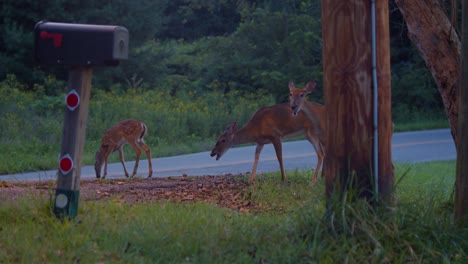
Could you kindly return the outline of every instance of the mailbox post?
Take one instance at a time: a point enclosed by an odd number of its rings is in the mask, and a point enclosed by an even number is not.
[[[128,48],[129,38],[127,29],[120,26],[112,26],[47,22],[41,21],[36,24],[34,29],[35,43],[35,59],[39,64],[52,65],[62,65],[68,68],[68,93],[65,98],[66,109],[64,119],[61,150],[57,175],[57,185],[54,204],[54,212],[59,218],[66,216],[73,218],[77,215],[78,209],[80,182],[81,165],[84,146],[92,77],[92,66],[117,66],[120,61],[128,58]]]

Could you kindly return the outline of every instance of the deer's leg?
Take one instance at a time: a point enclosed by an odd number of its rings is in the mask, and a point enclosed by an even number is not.
[[[276,154],[279,163],[281,174],[281,178],[282,182],[285,182],[285,173],[283,164],[282,153],[282,145],[281,140],[280,138],[276,138],[272,140],[272,141]]]
[[[322,171],[324,159],[326,155],[326,151],[323,143],[320,141],[319,145],[320,147],[320,151],[319,151],[320,153],[318,154],[320,159],[320,167],[317,167],[321,170],[320,171],[324,172]],[[320,175],[323,177],[323,174]]]
[[[152,166],[151,155],[151,149],[145,144],[143,140],[142,139],[139,143],[138,141],[139,146],[144,150],[146,154],[148,159],[149,171],[148,177],[151,177],[153,172]]]
[[[123,166],[125,174],[125,175],[128,179],[129,175],[125,165],[124,155],[123,150],[123,145],[118,148],[119,156],[121,163]]]
[[[134,177],[136,175],[138,168],[140,158],[141,154],[141,150],[135,142],[130,143],[130,144],[134,150],[136,154],[136,159],[133,172],[131,177]]]
[[[110,148],[106,148],[102,155],[102,157],[104,164],[104,173],[102,178],[104,179],[107,175],[107,169],[108,159],[111,153],[112,153],[112,149]],[[101,164],[99,167],[99,173],[101,169]]]
[[[314,171],[313,178],[311,180],[311,184],[315,184],[316,180],[317,182],[318,173],[320,172],[321,166],[323,162],[323,155],[318,151],[317,153],[316,151],[317,157],[317,163],[316,167]]]
[[[112,151],[109,147],[104,154],[103,158],[104,160],[104,174],[102,178],[104,179],[107,175],[107,171],[108,159],[110,155],[112,152]]]
[[[325,153],[323,145],[318,136],[309,134],[311,133],[307,133],[306,137],[308,140],[313,146],[317,156],[317,164],[314,172],[313,177],[311,180],[311,184],[314,184],[316,181],[322,165],[324,159]]]
[[[105,159],[104,162],[104,173],[102,177],[104,180],[106,178],[107,174],[107,159]]]
[[[255,152],[255,155],[254,162],[250,178],[249,179],[249,183],[252,184],[254,180],[256,175],[256,171],[260,155],[261,152],[263,148],[264,144],[257,144]]]

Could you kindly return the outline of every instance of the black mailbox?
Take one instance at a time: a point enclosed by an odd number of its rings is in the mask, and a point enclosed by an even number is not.
[[[78,24],[47,22],[40,21],[36,24],[34,29],[35,39],[35,59],[38,63],[43,64],[74,65],[109,66],[117,65],[120,60],[128,59],[128,52],[129,36],[128,31],[125,27],[117,26]]]

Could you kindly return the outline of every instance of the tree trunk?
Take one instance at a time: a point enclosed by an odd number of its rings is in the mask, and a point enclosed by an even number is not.
[[[371,29],[371,1],[363,0],[330,0],[322,2],[323,59],[324,75],[324,92],[326,111],[327,131],[325,141],[327,152],[324,164],[323,173],[325,177],[327,198],[331,198],[332,192],[337,191],[342,194],[352,183],[357,187],[360,196],[370,198],[373,194],[373,159],[374,155],[378,155],[379,165],[379,193],[382,199],[388,200],[391,196],[394,179],[391,151],[392,124],[391,120],[390,49],[388,0],[376,1],[377,62],[378,78],[378,110],[379,114],[378,121],[379,132],[378,136],[379,148],[378,154],[373,151],[373,99]]]
[[[458,101],[459,91],[458,93],[461,49],[460,39],[452,25],[442,6],[441,7],[438,0],[426,0],[422,1],[408,0],[394,0],[403,15],[407,25],[409,37],[418,49],[427,66],[430,70],[436,83],[443,100],[444,105],[455,144],[458,142],[457,137]]]
[[[443,8],[437,0],[416,1],[412,0],[395,0],[406,21],[410,38],[417,47],[431,72],[441,94],[457,151],[457,169],[455,197],[455,218],[462,226],[468,226],[468,147],[468,141],[464,136],[468,130],[466,118],[468,111],[467,105],[468,101],[468,68],[466,60],[460,68],[461,54],[461,42]],[[468,34],[468,23],[467,19],[468,11],[466,2],[463,2],[463,35]],[[468,49],[468,40],[464,39],[463,52],[466,56]],[[462,89],[459,90],[460,79]]]
[[[455,202],[455,219],[461,226],[468,227],[468,138],[465,136],[468,131],[468,60],[467,56],[468,52],[468,4],[463,3],[462,20],[462,48],[461,73],[459,114],[458,123],[458,140],[457,170],[456,179]]]

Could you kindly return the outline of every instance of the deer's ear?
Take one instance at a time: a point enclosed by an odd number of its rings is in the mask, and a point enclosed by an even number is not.
[[[232,133],[237,130],[237,124],[234,120],[234,122],[230,123],[226,129],[226,132]]]
[[[294,89],[295,87],[294,83],[291,79],[289,82],[288,88],[289,87],[290,90]]]
[[[312,93],[315,89],[316,85],[316,82],[314,81],[310,81],[312,82],[307,83],[305,87],[304,86],[304,90],[308,93]]]
[[[234,132],[237,131],[238,127],[237,126],[237,122],[233,122],[231,126],[231,130]]]

